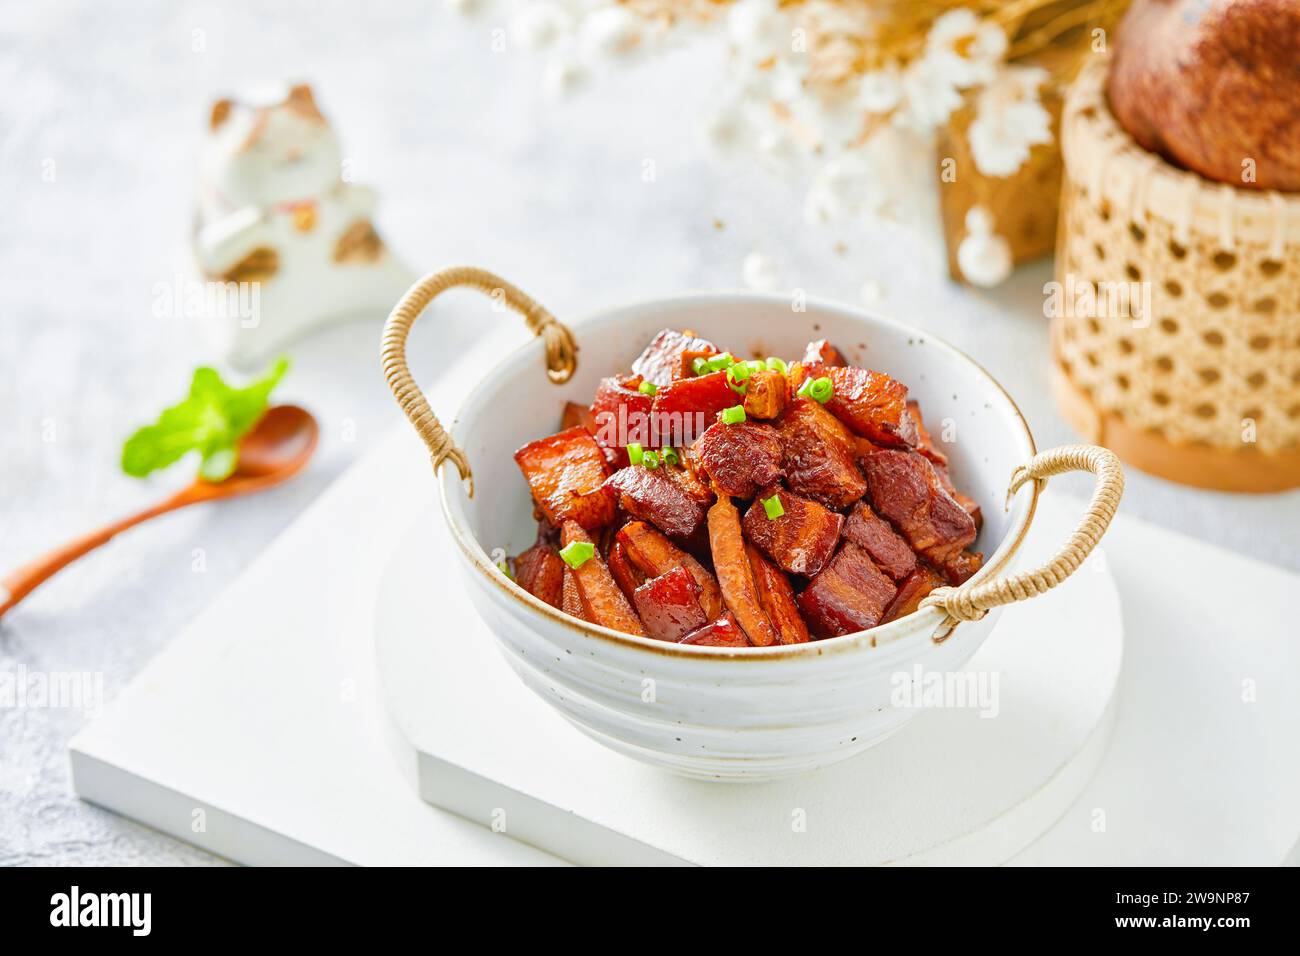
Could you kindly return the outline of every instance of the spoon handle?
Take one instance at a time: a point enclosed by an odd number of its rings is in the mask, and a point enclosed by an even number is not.
[[[190,503],[196,499],[186,490],[138,513],[108,524],[94,531],[71,540],[12,572],[0,579],[0,618],[34,589],[72,562],[109,541],[119,533],[144,521]]]

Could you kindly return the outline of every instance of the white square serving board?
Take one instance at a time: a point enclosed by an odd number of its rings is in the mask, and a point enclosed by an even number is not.
[[[376,596],[386,562],[416,516],[428,516],[435,490],[426,454],[410,430],[402,425],[325,493],[233,585],[163,651],[71,744],[74,785],[82,797],[241,863],[465,864],[556,864],[562,860],[419,800],[413,754],[391,724],[377,683],[372,638]],[[1295,575],[1120,515],[1105,542],[1107,561],[1120,587],[1127,638],[1113,736],[1098,771],[1079,799],[1049,831],[1012,863],[1278,864],[1288,857],[1300,835],[1300,767],[1294,733],[1300,726],[1300,649],[1283,602],[1300,588]],[[464,384],[450,379],[434,392],[435,407]],[[450,634],[476,623],[449,619],[438,623]]]

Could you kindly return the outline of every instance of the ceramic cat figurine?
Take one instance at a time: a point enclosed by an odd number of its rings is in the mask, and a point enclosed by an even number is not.
[[[311,326],[332,319],[358,315],[385,316],[413,281],[413,275],[391,255],[370,222],[376,199],[371,189],[343,181],[340,140],[317,107],[310,87],[298,84],[255,98],[217,100],[212,109],[209,136],[203,166],[193,250],[207,280],[228,283],[254,283],[256,308],[214,318],[228,361],[242,365],[260,363]]]

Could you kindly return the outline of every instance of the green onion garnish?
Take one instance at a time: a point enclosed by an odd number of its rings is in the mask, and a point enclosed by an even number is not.
[[[641,443],[637,442],[632,442],[627,445],[627,451],[630,463],[633,465],[637,465],[641,464],[643,457],[643,447]]]
[[[749,370],[746,366],[737,364],[728,369],[727,374],[728,386],[734,391],[743,396],[747,391],[747,380],[750,374]]]
[[[707,359],[708,368],[712,371],[718,371],[729,368],[735,364],[735,358],[728,352],[724,352]]]
[[[763,505],[766,515],[769,520],[774,520],[786,514],[778,494],[774,495],[769,498],[763,500]]]
[[[817,402],[824,404],[830,400],[834,393],[833,384],[832,380],[828,377],[822,377],[812,381],[808,394]]]
[[[643,459],[642,463],[645,468],[653,470],[658,468],[660,463],[660,457],[658,453],[654,451],[645,451],[643,455]]]
[[[724,409],[721,413],[721,421],[725,424],[736,424],[745,422],[746,418],[744,407],[742,404]]]
[[[648,396],[654,396],[657,391],[657,387],[654,383],[647,381],[642,381],[638,387],[638,392]]]
[[[515,580],[515,576],[511,570],[507,561],[503,560],[498,562],[497,566],[502,573],[508,578],[513,581]]]
[[[752,370],[747,363],[739,363],[732,366],[728,371],[729,378],[737,382],[744,382],[751,376]]]
[[[797,396],[802,397],[808,397],[809,393],[811,389],[813,380],[811,378],[807,378],[802,383],[797,391]]]
[[[594,543],[587,541],[574,541],[560,549],[559,553],[563,560],[573,569],[578,569],[593,557],[595,553]]]
[[[781,372],[783,374],[787,372],[788,367],[785,361],[777,357],[770,357],[766,359],[766,367],[770,370]]]
[[[699,376],[707,373],[710,369],[708,360],[702,357],[696,357],[692,363],[692,368],[695,375]]]
[[[668,447],[662,450],[663,461],[668,465],[673,466],[677,466],[680,461],[679,456],[674,447]]]

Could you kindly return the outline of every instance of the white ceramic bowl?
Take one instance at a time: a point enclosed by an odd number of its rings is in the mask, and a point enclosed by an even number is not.
[[[1123,472],[1114,454],[1096,447],[1070,446],[1037,456],[1029,428],[1010,397],[980,366],[941,340],[903,324],[818,300],[794,311],[788,298],[742,293],[682,296],[607,310],[571,324],[581,351],[576,374],[557,388],[547,373],[546,346],[537,338],[486,372],[451,427],[451,443],[408,372],[404,348],[411,325],[434,296],[456,286],[472,286],[528,316],[534,330],[548,325],[550,314],[504,280],[478,269],[459,267],[425,276],[408,291],[389,317],[382,350],[385,375],[404,411],[439,462],[448,452],[473,471],[474,496],[453,466],[440,470],[441,498],[473,603],[522,681],[588,735],[619,752],[684,775],[711,780],[760,780],[807,771],[854,755],[901,727],[916,710],[890,704],[898,675],[956,671],[973,655],[998,619],[997,605],[1041,594],[1073,573],[1105,531],[1123,493]],[[867,632],[802,645],[736,649],[683,646],[627,635],[568,617],[522,590],[499,571],[489,556],[495,549],[517,554],[535,537],[531,498],[512,456],[517,447],[556,430],[564,401],[590,402],[600,379],[627,367],[658,329],[690,328],[740,355],[798,357],[809,339],[828,338],[857,363],[889,373],[908,385],[943,444],[956,485],[981,503],[985,522],[976,546],[987,558],[972,580],[944,599],[959,623],[931,606]],[[1051,475],[1080,469],[1096,472],[1098,484],[1084,522],[1049,564],[1005,580],[1032,520],[1041,482]],[[562,366],[564,334],[547,326],[557,364]],[[1018,492],[1002,507],[1013,471]]]
[[[1003,509],[1009,475],[1036,453],[1030,430],[1010,397],[988,373],[953,347],[918,329],[843,306],[810,300],[805,312],[792,311],[789,298],[751,294],[711,294],[676,297],[613,309],[570,323],[580,347],[579,367],[570,382],[558,387],[548,381],[543,343],[536,338],[503,360],[466,398],[450,432],[473,468],[475,493],[471,498],[453,466],[439,472],[445,518],[466,559],[462,564],[471,599],[520,679],[585,733],[628,756],[689,776],[725,780],[758,780],[807,771],[854,755],[901,727],[916,711],[890,706],[894,675],[920,666],[926,671],[956,671],[970,658],[996,623],[999,612],[952,627],[942,610],[929,607],[873,630],[804,645],[741,649],[683,646],[632,636],[573,619],[530,595],[502,575],[489,556],[496,547],[517,554],[536,537],[531,498],[512,456],[518,446],[556,430],[564,401],[590,402],[600,378],[626,368],[658,329],[689,328],[739,354],[798,357],[809,340],[824,337],[841,347],[852,362],[887,372],[908,385],[935,432],[948,423],[956,440],[945,444],[955,484],[982,504],[985,523],[975,547],[987,555],[976,582],[1006,572],[1032,520],[1038,489],[1032,481]]]

